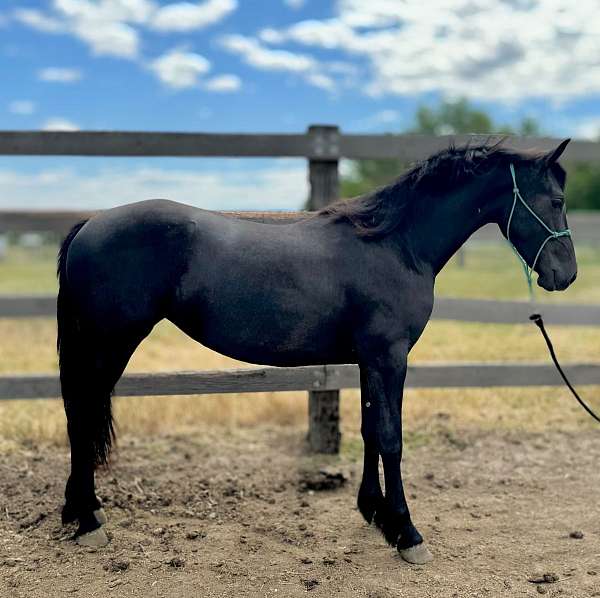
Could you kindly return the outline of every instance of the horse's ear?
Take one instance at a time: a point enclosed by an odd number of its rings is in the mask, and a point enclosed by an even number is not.
[[[544,162],[549,166],[558,161],[558,160],[564,151],[566,147],[571,140],[570,138],[567,138],[558,145],[557,148],[551,151],[544,156]]]

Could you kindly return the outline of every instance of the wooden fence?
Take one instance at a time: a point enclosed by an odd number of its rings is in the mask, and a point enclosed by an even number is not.
[[[453,142],[459,144],[474,140],[472,136],[364,135],[343,135],[336,126],[311,126],[305,134],[272,134],[268,135],[130,132],[0,132],[0,155],[156,156],[307,157],[310,188],[309,209],[317,210],[339,196],[339,159],[394,158],[409,162],[423,158]],[[127,396],[301,390],[309,392],[309,440],[314,451],[335,453],[339,447],[339,389],[359,387],[357,367],[352,365],[326,365],[295,368],[258,368],[219,372],[199,372],[125,375],[117,386],[117,393]],[[406,385],[416,387],[521,386],[562,384],[552,365],[520,364],[440,364],[409,367]],[[528,303],[447,299],[441,298],[436,301],[433,318],[500,323],[524,323],[533,308]],[[46,213],[42,212],[13,211],[0,213],[0,232],[49,231],[62,234],[75,222],[90,214],[79,212]],[[59,397],[59,380],[53,375],[14,376],[0,376],[0,399]],[[55,297],[6,297],[0,297],[0,317],[34,317],[55,315]],[[600,325],[600,306],[546,305],[541,309],[548,323],[571,325]],[[567,147],[564,160],[600,162],[600,143],[577,141]],[[600,384],[600,367],[596,364],[573,364],[565,369],[576,384]],[[577,239],[598,242],[597,220],[584,215],[569,218]],[[509,143],[516,148],[551,149],[561,140],[548,138],[512,138]],[[302,214],[264,213],[231,213],[235,216],[271,222],[288,221]],[[482,230],[475,238],[497,238],[498,232]]]

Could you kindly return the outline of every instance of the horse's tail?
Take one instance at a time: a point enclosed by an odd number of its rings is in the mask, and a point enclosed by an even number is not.
[[[61,388],[67,420],[68,431],[72,447],[74,443],[88,445],[93,452],[94,465],[106,464],[114,436],[114,431],[111,404],[111,388],[105,393],[92,374],[94,355],[93,341],[81,329],[76,306],[73,302],[66,271],[67,257],[70,245],[87,221],[83,221],[74,226],[63,241],[58,254],[57,271],[59,286],[57,302],[57,322],[58,326],[57,345],[59,360]]]

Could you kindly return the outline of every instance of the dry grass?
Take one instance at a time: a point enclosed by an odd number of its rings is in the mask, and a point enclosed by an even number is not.
[[[538,430],[550,427],[571,428],[589,424],[585,416],[563,389],[552,388],[412,390],[407,391],[405,424],[410,442],[425,442],[431,433],[469,428]],[[265,423],[295,426],[306,426],[306,393],[257,393],[250,395],[212,395],[200,397],[157,397],[116,399],[116,416],[121,433],[152,434],[185,430],[200,422],[223,426],[252,426]],[[546,348],[535,326],[484,325],[449,322],[430,322],[421,340],[413,351],[412,362],[439,361],[547,361]],[[245,365],[206,349],[182,334],[168,322],[161,322],[133,356],[127,371],[160,371],[191,369],[226,369]],[[56,371],[55,340],[55,322],[49,319],[6,320],[0,320],[0,374]],[[500,267],[497,252],[485,249],[468,253],[468,267],[461,271],[452,263],[438,280],[438,292],[448,295],[514,297],[525,287],[514,261]],[[6,449],[23,442],[46,442],[61,444],[65,443],[64,416],[59,401],[16,401],[0,403],[0,442]],[[0,292],[50,292],[54,283],[51,270],[53,252],[45,249],[33,260],[18,252],[0,265]],[[600,329],[556,327],[550,330],[561,361],[600,361]],[[561,299],[593,302],[600,299],[600,263],[595,252],[583,252],[580,280]],[[342,425],[347,438],[355,438],[359,428],[358,391],[343,391],[342,396]],[[590,387],[584,390],[585,395],[595,397],[598,390]]]

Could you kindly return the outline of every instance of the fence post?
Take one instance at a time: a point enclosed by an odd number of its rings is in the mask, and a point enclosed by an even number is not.
[[[310,194],[308,202],[308,210],[318,210],[339,197],[339,128],[335,126],[314,125],[309,127],[308,132],[312,141],[312,151],[309,161],[309,172]],[[308,391],[309,426],[308,439],[311,450],[315,452],[332,454],[339,452],[340,440],[341,436],[339,426],[339,390],[330,390],[326,391]]]

